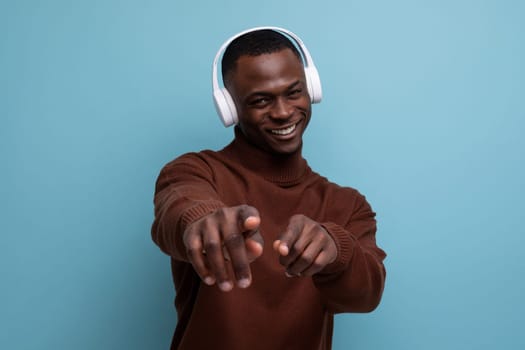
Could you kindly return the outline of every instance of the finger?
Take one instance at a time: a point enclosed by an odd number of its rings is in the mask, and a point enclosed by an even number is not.
[[[185,239],[184,243],[185,243],[187,255],[189,261],[192,265],[194,269],[201,279],[208,285],[212,285],[215,283],[215,279],[211,272],[208,268],[206,264],[205,256],[203,252],[203,248],[202,241],[200,235],[195,232],[190,232],[184,235]]]
[[[289,251],[287,255],[279,258],[281,265],[287,268],[298,259],[302,256],[307,248],[312,242],[312,237],[308,233],[304,231],[300,232],[295,242],[289,247]]]
[[[249,216],[244,220],[243,225],[243,230],[246,234],[251,233],[255,233],[259,227],[260,223],[260,217],[256,216]]]
[[[272,246],[275,251],[278,252],[279,252],[279,248],[281,243],[282,242],[278,239],[274,241]]]
[[[238,226],[241,232],[247,237],[248,237],[256,233],[259,227],[261,219],[259,213],[256,208],[246,205],[242,205],[237,208],[239,209],[238,214]]]
[[[294,216],[290,221],[289,229],[295,230],[294,239],[290,241],[287,245],[288,251],[286,255],[281,255],[279,259],[281,264],[287,269],[293,263],[302,255],[309,244],[311,243],[313,235],[312,234],[312,229],[304,225],[304,220],[299,216]]]
[[[284,232],[277,240],[279,242],[274,242],[274,247],[281,256],[285,256],[289,255],[291,247],[293,246],[299,237],[302,231],[304,226],[300,216],[296,215],[291,218],[289,224],[287,228]]]
[[[246,239],[248,240],[245,240],[246,250],[248,262],[251,263],[255,261],[257,259],[262,256],[263,251],[263,247],[257,242],[250,239]]]
[[[305,270],[307,270],[314,262],[322,250],[322,246],[321,246],[315,242],[311,242],[297,258],[286,267],[286,271],[287,275],[298,276],[303,275]]]
[[[225,260],[228,261],[230,260],[230,257],[227,249],[223,246],[223,255]]]
[[[224,258],[222,243],[219,231],[212,229],[206,231],[206,233],[203,238],[203,243],[208,265],[220,289],[224,291],[230,291],[234,286],[230,280],[226,265],[225,256]]]
[[[263,252],[263,244],[258,240],[253,238],[256,236],[251,236],[253,237],[247,238],[245,239],[245,243],[248,261],[251,263],[252,262],[261,256]]]
[[[249,286],[251,282],[251,273],[247,256],[246,248],[243,235],[239,233],[235,233],[224,238],[224,246],[230,258],[230,264],[231,264],[237,285],[242,288],[245,288]]]
[[[287,256],[289,253],[289,248],[287,244],[281,243],[283,242],[279,239],[278,239],[273,242],[273,248],[279,255],[283,256]]]
[[[300,274],[303,276],[312,276],[320,272],[329,264],[330,264],[330,258],[328,254],[324,251],[323,251],[319,253],[319,254],[311,265]]]

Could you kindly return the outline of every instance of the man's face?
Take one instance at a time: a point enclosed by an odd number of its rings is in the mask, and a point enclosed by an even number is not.
[[[270,153],[277,154],[290,154],[299,149],[302,143],[302,136],[307,126],[311,116],[311,104],[307,89],[303,65],[299,58],[288,48],[274,53],[255,56],[242,56],[238,59],[235,70],[229,74],[227,81],[227,86],[237,107],[240,129],[248,139],[258,147]]]

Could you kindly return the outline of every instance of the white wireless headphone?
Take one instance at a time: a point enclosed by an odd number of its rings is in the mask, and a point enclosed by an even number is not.
[[[212,67],[212,83],[214,104],[218,114],[225,127],[228,127],[238,122],[238,114],[233,100],[226,88],[220,88],[218,78],[218,62],[220,57],[229,44],[237,38],[247,33],[260,30],[271,30],[285,34],[294,40],[300,50],[304,60],[304,68],[308,93],[312,103],[317,103],[321,101],[322,97],[322,91],[320,79],[318,72],[313,62],[311,55],[300,38],[293,33],[283,28],[267,26],[268,27],[256,27],[241,32],[233,36],[223,43],[216,55]]]

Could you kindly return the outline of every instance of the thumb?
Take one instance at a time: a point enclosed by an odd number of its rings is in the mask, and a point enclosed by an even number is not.
[[[259,231],[261,220],[259,213],[256,208],[246,205],[241,205],[239,213],[239,226],[245,238],[245,244],[247,251],[248,260],[252,262],[260,256],[262,255],[264,243],[262,236]]]
[[[239,206],[238,217],[238,221],[239,227],[242,233],[247,237],[253,235],[258,229],[261,221],[259,213],[256,208],[251,206],[244,205]]]
[[[262,255],[263,251],[263,245],[262,238],[261,236],[259,240],[258,238],[258,234],[256,234],[251,237],[246,239],[245,242],[248,260],[252,262]]]
[[[248,216],[244,221],[243,225],[244,231],[252,231],[257,230],[260,224],[260,220],[261,221],[259,216]]]

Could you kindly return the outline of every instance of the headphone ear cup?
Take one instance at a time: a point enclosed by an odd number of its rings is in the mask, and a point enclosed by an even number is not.
[[[218,114],[225,127],[228,127],[237,123],[238,121],[237,113],[235,105],[231,96],[227,90],[224,87],[223,89],[215,90],[213,94],[215,107]]]
[[[317,103],[321,102],[322,98],[322,89],[319,74],[315,66],[305,67],[305,74],[307,81],[307,86],[310,97],[312,103]]]

